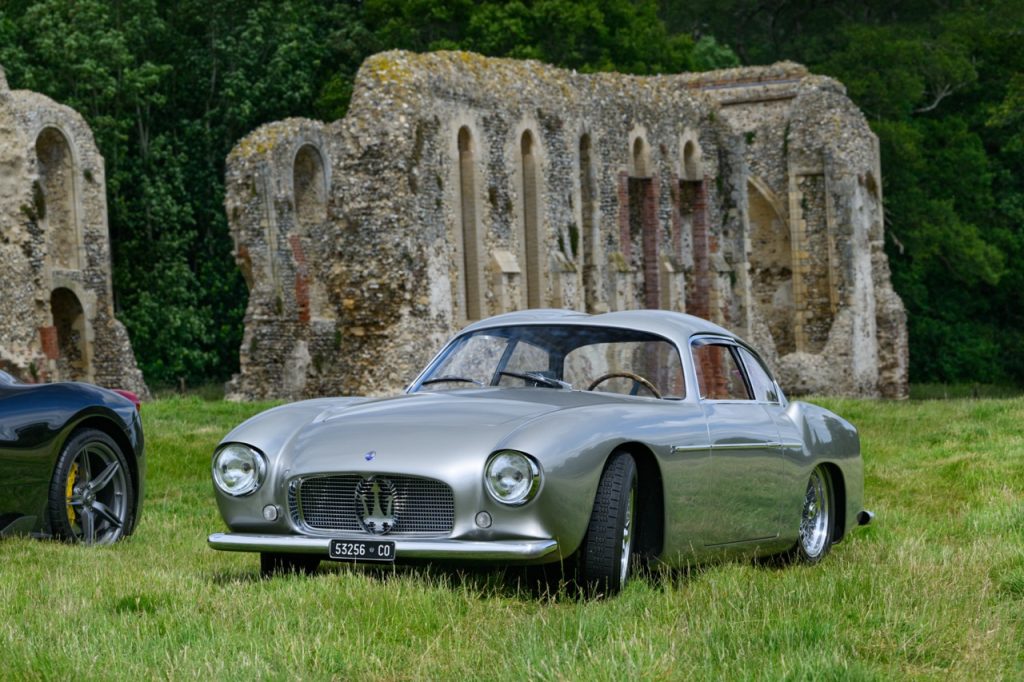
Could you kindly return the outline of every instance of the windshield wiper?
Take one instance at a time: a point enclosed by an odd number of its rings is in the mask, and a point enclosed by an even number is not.
[[[450,375],[435,378],[427,379],[419,383],[421,386],[435,383],[454,382],[472,383],[481,387],[485,387],[484,383],[471,378]]]
[[[517,378],[537,384],[541,384],[553,388],[571,389],[573,387],[569,383],[552,378],[538,372],[527,372],[523,373],[508,371],[499,371],[500,375]]]

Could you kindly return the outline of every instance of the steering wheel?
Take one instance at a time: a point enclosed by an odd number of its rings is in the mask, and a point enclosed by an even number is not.
[[[608,373],[601,376],[596,379],[588,386],[587,390],[592,391],[600,384],[609,379],[618,377],[631,379],[635,384],[631,395],[635,395],[640,385],[659,399],[663,397],[656,387],[647,379],[634,373],[622,371]]]

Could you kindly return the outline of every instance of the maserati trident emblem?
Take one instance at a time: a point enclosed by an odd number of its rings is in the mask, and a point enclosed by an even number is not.
[[[393,530],[398,520],[395,510],[397,491],[393,483],[385,478],[373,476],[359,480],[355,490],[356,514],[362,528],[373,535],[384,535]]]

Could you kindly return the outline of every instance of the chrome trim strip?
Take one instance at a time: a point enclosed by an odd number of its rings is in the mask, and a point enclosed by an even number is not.
[[[396,549],[396,557],[400,560],[404,558],[446,558],[500,560],[525,560],[541,558],[557,550],[559,544],[554,540],[491,541],[423,540],[374,536],[373,540],[394,540]],[[330,539],[345,538],[341,535],[326,538],[289,535],[267,535],[247,533],[214,533],[209,536],[208,543],[212,549],[227,551],[266,552],[283,552],[303,554],[323,554],[326,559]],[[363,541],[366,537],[354,538]]]
[[[671,446],[671,453],[701,451],[708,451],[711,447],[707,444],[702,444],[698,445],[675,445]]]
[[[803,442],[799,441],[793,441],[789,442],[782,442],[781,447],[785,448],[802,449],[804,446]]]
[[[776,449],[780,447],[780,442],[752,442],[748,443],[737,443],[715,444],[710,445],[712,450],[738,450],[761,449]]]

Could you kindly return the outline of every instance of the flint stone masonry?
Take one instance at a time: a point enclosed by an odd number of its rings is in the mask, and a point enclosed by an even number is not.
[[[559,307],[596,312],[649,306],[691,312],[732,328],[756,345],[788,391],[905,398],[907,391],[907,339],[904,307],[892,288],[884,247],[878,141],[839,83],[791,63],[676,76],[581,75],[531,61],[492,59],[462,52],[387,52],[368,58],[358,74],[348,116],[331,123],[296,118],[264,125],[239,142],[228,157],[226,205],[238,262],[250,289],[239,373],[228,387],[235,398],[295,398],[334,394],[382,394],[402,389],[451,333],[472,319],[528,307]]]
[[[0,67],[0,287],[0,368],[26,382],[77,380],[131,390],[147,398],[149,392],[137,367],[126,329],[113,315],[104,164],[87,123],[73,110],[37,93],[10,89]]]

